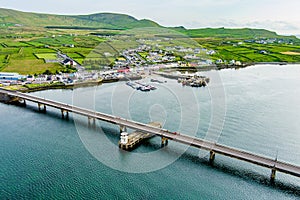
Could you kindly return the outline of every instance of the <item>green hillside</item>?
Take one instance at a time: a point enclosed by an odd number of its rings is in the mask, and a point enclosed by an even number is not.
[[[62,28],[73,27],[97,28],[112,29],[127,29],[131,28],[152,27],[160,27],[157,23],[146,19],[138,20],[133,17],[123,14],[103,13],[87,15],[78,15],[74,16],[68,15],[56,15],[48,14],[32,13],[24,12],[8,9],[0,8],[0,23],[3,26],[13,25],[15,24],[24,26],[37,27],[64,27]]]
[[[12,26],[47,28],[58,29],[85,29],[89,30],[98,29],[104,29],[119,30],[148,27],[161,27],[160,25],[153,21],[145,19],[139,20],[131,16],[123,14],[107,13],[102,13],[86,15],[61,15],[47,14],[23,12],[10,9],[0,8],[0,28]],[[262,38],[289,38],[286,36],[282,36],[278,35],[274,32],[262,29],[257,29],[243,28],[239,29],[221,28],[184,29],[184,27],[169,27],[172,29],[190,37],[197,38],[211,37],[218,38],[241,38],[245,39]],[[297,39],[294,36],[290,39]]]
[[[259,29],[241,28],[234,29],[230,28],[212,28],[192,29],[186,29],[183,27],[175,27],[177,28],[172,28],[172,29],[182,33],[189,36],[190,37],[205,37],[226,38],[241,38],[245,39],[260,38],[275,38],[284,37],[276,34],[278,33],[263,29]],[[290,38],[295,38],[294,36]]]

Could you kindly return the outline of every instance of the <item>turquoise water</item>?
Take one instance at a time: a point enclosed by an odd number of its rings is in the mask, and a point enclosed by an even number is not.
[[[270,170],[247,163],[218,155],[213,166],[208,165],[206,154],[199,154],[198,150],[192,148],[182,151],[183,146],[170,141],[168,146],[161,150],[159,138],[153,138],[130,153],[121,152],[117,146],[119,130],[117,126],[97,121],[94,129],[88,127],[87,119],[77,116],[71,115],[69,120],[62,120],[58,110],[47,108],[47,114],[39,113],[35,104],[28,103],[27,108],[0,104],[0,141],[0,199],[300,199],[300,180],[293,176],[277,173],[275,185],[269,183]],[[149,93],[135,92],[123,83],[104,84],[98,87],[36,92],[35,95],[85,107],[147,123],[152,120],[164,122],[164,128],[199,137],[213,139],[219,143],[259,154],[298,165],[300,165],[300,127],[299,123],[300,113],[300,66],[295,65],[283,66],[269,66],[265,65],[236,70],[223,70],[218,73],[221,83],[214,72],[206,72],[207,75],[213,77],[208,88],[197,88],[183,87],[175,81],[171,80],[161,85],[157,85],[158,89]],[[224,119],[224,125],[220,133],[212,120],[215,115],[217,119]],[[153,171],[165,161],[170,161],[169,165]],[[221,90],[214,95],[215,88],[223,88],[224,94]],[[147,154],[160,151],[147,159]],[[129,173],[130,164],[135,164],[131,168],[135,173]],[[138,159],[146,154],[143,163]],[[210,124],[213,135],[208,132]],[[146,173],[136,173],[147,169]]]

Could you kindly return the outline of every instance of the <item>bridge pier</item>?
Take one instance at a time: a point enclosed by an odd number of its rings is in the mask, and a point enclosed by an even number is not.
[[[276,171],[275,166],[273,169],[272,167],[270,179],[271,183],[274,183],[276,175]]]
[[[91,117],[88,117],[88,125],[90,128],[91,124],[91,120],[92,122],[93,127],[96,127],[96,119]]]
[[[161,145],[162,147],[168,144],[168,138],[162,137],[161,138]]]
[[[38,102],[38,107],[39,113],[41,111],[46,112],[46,105],[39,103]],[[43,107],[43,109],[40,108]]]
[[[214,151],[210,151],[209,163],[212,164],[213,164],[215,157],[215,152]]]
[[[69,119],[69,112],[63,109],[61,109],[62,120],[63,119],[65,119],[63,118]]]
[[[19,104],[25,107],[26,107],[26,100],[24,99],[19,99]]]

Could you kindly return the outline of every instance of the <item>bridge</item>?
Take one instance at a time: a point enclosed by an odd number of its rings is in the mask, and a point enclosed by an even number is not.
[[[298,166],[283,162],[263,156],[241,150],[208,141],[195,137],[188,136],[181,133],[174,133],[162,128],[156,127],[146,124],[99,112],[94,111],[55,101],[38,97],[23,93],[1,89],[0,90],[1,99],[7,101],[13,99],[19,101],[26,105],[26,101],[34,102],[38,104],[38,109],[46,112],[46,105],[61,110],[62,118],[68,118],[70,112],[88,117],[90,124],[90,120],[99,120],[111,123],[120,126],[120,132],[122,132],[126,127],[146,133],[149,133],[161,137],[162,145],[167,144],[169,140],[192,146],[197,148],[206,150],[210,152],[209,161],[213,163],[216,154],[220,154],[226,156],[254,164],[271,169],[271,174],[270,178],[272,182],[275,181],[276,171],[292,175],[300,178],[300,166]]]

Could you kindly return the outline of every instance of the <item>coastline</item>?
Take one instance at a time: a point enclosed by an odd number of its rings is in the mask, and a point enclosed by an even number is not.
[[[198,71],[207,71],[216,70],[231,69],[235,69],[246,68],[251,66],[260,65],[295,65],[299,64],[300,66],[300,62],[292,62],[294,63],[288,62],[255,62],[251,63],[246,63],[242,65],[234,65],[222,64],[216,65],[216,64],[208,66],[189,67],[182,67],[174,68],[180,71],[188,70],[192,70],[195,69]],[[167,69],[171,69],[173,68],[169,68]]]
[[[144,77],[141,76],[137,77],[125,77],[120,79],[116,78],[106,79],[101,79],[93,81],[77,82],[79,83],[69,84],[56,84],[31,88],[25,86],[21,86],[18,90],[18,86],[6,87],[4,86],[0,87],[1,88],[24,93],[28,93],[47,90],[58,89],[67,89],[72,90],[76,88],[90,87],[95,86],[101,85],[107,83],[111,83],[121,81],[136,80],[140,80]],[[153,75],[154,74],[168,78],[173,78],[165,75],[167,73],[168,73],[176,71],[181,71],[199,72],[199,71],[203,72],[215,70],[231,69],[235,69],[246,68],[251,66],[260,65],[293,65],[300,64],[300,63],[277,62],[258,62],[254,63],[249,63],[242,65],[227,65],[223,64],[219,65],[201,66],[195,67],[186,67],[166,68],[160,72],[160,71],[153,72]],[[161,72],[165,73],[164,74],[164,75],[161,74]],[[10,89],[10,88],[14,88],[15,89]]]
[[[43,87],[43,85],[31,88],[25,85],[26,86],[16,85],[17,86],[0,87],[1,88],[24,93],[28,93],[40,91],[56,89],[68,89],[72,90],[78,88],[89,87],[96,86],[107,83],[111,83],[121,81],[135,80],[139,80],[142,79],[142,76],[135,76],[133,77],[116,78],[104,79],[92,80],[70,84],[66,84],[62,83],[45,85]],[[10,89],[13,88],[15,89]]]

